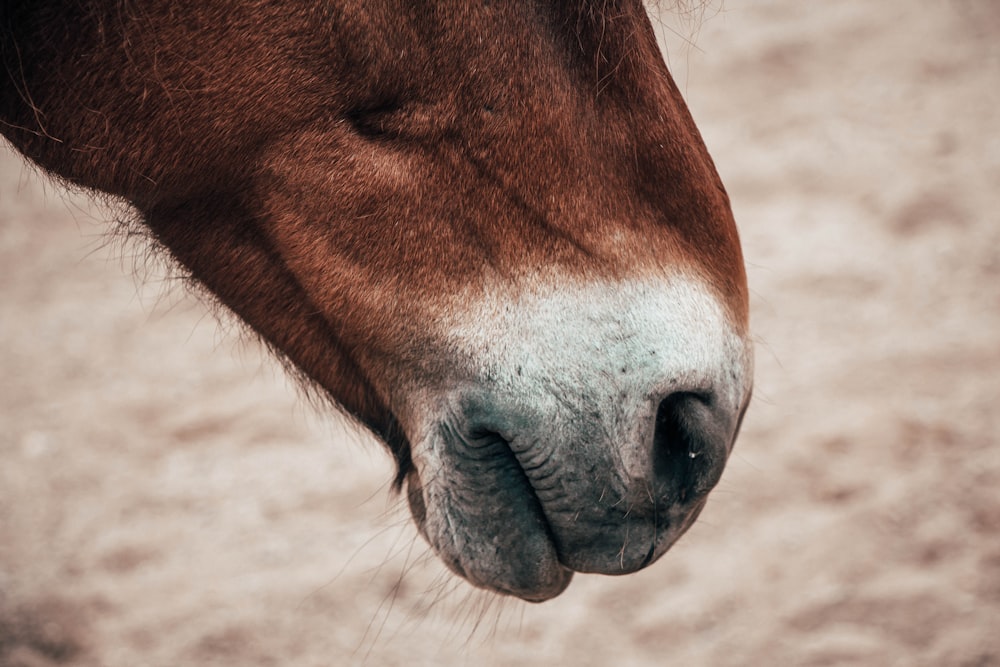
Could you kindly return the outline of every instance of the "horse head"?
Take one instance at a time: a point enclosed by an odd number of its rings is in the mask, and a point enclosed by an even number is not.
[[[2,8],[0,129],[21,152],[63,180],[124,198],[180,264],[303,374],[388,445],[418,529],[448,566],[477,586],[539,602],[561,593],[574,572],[629,573],[654,562],[692,524],[722,473],[749,398],[752,372],[746,281],[737,233],[724,187],[659,51],[649,19],[639,0],[425,2],[340,0],[281,3],[185,0],[71,3],[40,0]]]

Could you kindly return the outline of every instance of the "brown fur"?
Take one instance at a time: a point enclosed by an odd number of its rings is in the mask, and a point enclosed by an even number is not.
[[[725,191],[658,50],[645,10],[638,0],[515,2],[308,1],[101,0],[4,2],[0,19],[0,130],[26,157],[71,183],[127,199],[174,258],[276,349],[390,445],[406,475],[409,453],[405,424],[395,410],[395,367],[414,364],[435,373],[424,326],[442,315],[448,297],[493,281],[509,281],[553,268],[585,278],[641,276],[684,268],[700,275],[721,297],[737,330],[746,331],[747,295],[739,244]]]

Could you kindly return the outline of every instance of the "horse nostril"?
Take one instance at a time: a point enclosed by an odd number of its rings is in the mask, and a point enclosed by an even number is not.
[[[657,497],[670,499],[673,503],[699,499],[714,487],[721,475],[727,456],[731,435],[730,420],[714,408],[712,396],[691,392],[677,392],[666,397],[658,406],[654,435],[654,475]]]

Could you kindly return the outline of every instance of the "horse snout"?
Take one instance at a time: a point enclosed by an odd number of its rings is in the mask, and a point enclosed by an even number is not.
[[[541,495],[562,565],[576,571],[616,575],[634,572],[656,561],[693,523],[704,507],[709,493],[720,480],[737,433],[745,402],[736,403],[720,398],[730,388],[722,387],[723,391],[679,390],[669,392],[665,398],[648,402],[646,409],[633,410],[631,418],[615,425],[614,415],[619,406],[608,405],[600,428],[589,427],[563,451],[561,473],[566,490],[563,496],[575,499],[575,504],[559,499],[552,501]],[[604,438],[587,439],[592,433],[604,433]],[[597,467],[588,463],[595,460],[602,462]]]
[[[453,570],[480,586],[534,600],[558,595],[574,572],[625,574],[645,567],[661,556],[693,523],[722,474],[749,397],[752,360],[747,338],[732,327],[713,295],[698,283],[677,280],[666,284],[581,288],[572,299],[561,292],[523,297],[518,307],[465,319],[479,325],[456,327],[448,348],[461,350],[456,375],[420,412],[427,421],[414,441],[413,458],[416,468],[410,480],[411,510],[424,535]]]

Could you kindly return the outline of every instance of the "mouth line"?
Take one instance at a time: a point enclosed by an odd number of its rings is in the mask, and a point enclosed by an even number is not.
[[[567,584],[576,571],[565,563],[560,543],[556,538],[542,499],[539,497],[536,485],[537,479],[528,472],[543,469],[547,461],[527,467],[509,440],[496,431],[485,429],[478,429],[469,434],[471,439],[487,441],[504,452],[504,457],[513,463],[531,497],[526,501],[533,507],[535,516],[541,525],[541,532],[554,551],[556,559],[553,565],[561,570],[561,573]],[[530,603],[540,603],[555,597],[546,593],[534,595],[504,590],[504,594],[513,595]],[[546,479],[554,473],[542,474],[541,479]]]
[[[465,442],[474,448],[495,448],[493,459],[506,461],[513,465],[519,473],[526,491],[530,491],[530,503],[543,529],[545,539],[551,544],[556,556],[556,565],[568,573],[586,573],[592,571],[588,568],[574,567],[564,552],[564,546],[556,536],[552,521],[547,513],[545,503],[539,495],[538,483],[556,475],[556,471],[546,470],[549,465],[550,456],[541,456],[538,461],[526,461],[523,454],[531,448],[513,448],[510,440],[495,430],[487,428],[477,428],[470,430]],[[625,574],[643,569],[658,558],[657,552],[661,537],[676,531],[670,530],[669,512],[658,513],[655,507],[651,510],[658,515],[651,520],[654,527],[648,548],[640,561],[634,561],[631,566],[622,570],[619,574]],[[623,512],[610,522],[613,527],[629,520],[629,512]],[[543,471],[539,476],[535,471]],[[604,569],[602,573],[609,574]],[[526,599],[523,595],[518,596]]]
[[[511,445],[511,440],[494,430],[483,428],[471,429],[469,438],[462,440],[473,447],[489,447],[496,448],[497,454],[494,458],[511,464],[519,474],[519,478],[530,492],[531,499],[545,528],[547,536],[554,545],[558,546],[548,515],[545,510],[545,504],[540,496],[537,484],[555,475],[555,472],[543,470],[550,464],[550,456],[545,456],[540,462],[532,461],[525,461],[516,449]],[[535,473],[541,471],[539,475]]]
[[[538,483],[556,475],[556,471],[546,470],[550,461],[550,456],[539,457],[539,461],[526,461],[524,455],[531,447],[516,449],[511,445],[511,441],[496,430],[481,427],[470,429],[467,437],[462,437],[457,430],[453,430],[453,435],[461,439],[473,451],[491,451],[488,455],[476,458],[480,461],[501,461],[494,470],[498,470],[506,464],[518,474],[520,485],[529,496],[526,500],[541,525],[545,538],[554,549],[558,566],[571,573],[588,571],[572,566],[564,552],[565,547],[556,536],[552,521],[546,509],[546,505],[539,493]],[[657,548],[660,536],[670,533],[669,512],[659,513],[654,505],[652,511],[656,516],[651,521],[654,526],[648,549],[641,560],[628,568],[627,572],[643,569],[657,558]],[[616,513],[615,519],[604,518],[614,526],[627,521],[634,510]]]
[[[693,522],[706,498],[675,502],[652,494],[649,507],[643,499],[605,498],[594,507],[578,507],[559,492],[566,481],[552,451],[528,442],[513,442],[495,428],[464,428],[459,420],[441,420],[421,450],[425,454],[408,479],[411,511],[421,532],[447,566],[475,586],[532,602],[541,602],[560,595],[575,573],[626,574],[645,568],[662,556]]]
[[[530,478],[507,440],[493,430],[457,428],[455,422],[443,421],[436,426],[435,436],[428,440],[416,479],[410,478],[411,510],[424,536],[445,563],[455,572],[476,586],[529,601],[540,602],[559,595],[570,582],[574,571],[562,564],[552,527]],[[413,497],[413,481],[419,485],[419,499]]]
[[[560,566],[569,571],[574,571],[564,564],[559,542],[556,538],[543,501],[539,496],[536,481],[546,479],[555,473],[544,474],[539,477],[533,476],[529,471],[542,470],[548,461],[526,467],[525,463],[511,445],[511,441],[496,431],[483,428],[471,429],[468,439],[462,439],[473,448],[495,448],[497,454],[492,458],[507,463],[519,478],[519,485],[528,491],[529,497],[526,501],[541,524],[546,540],[553,546]],[[496,468],[502,468],[503,463]]]

